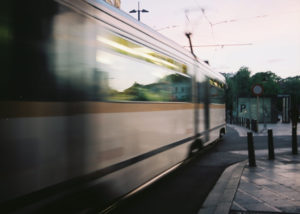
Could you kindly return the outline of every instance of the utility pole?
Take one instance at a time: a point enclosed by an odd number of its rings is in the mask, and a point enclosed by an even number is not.
[[[138,10],[132,9],[134,10],[129,11],[129,13],[138,13],[138,21],[140,21],[140,15],[141,11],[143,13],[148,13],[149,11],[144,9],[140,10],[140,4],[138,1]]]

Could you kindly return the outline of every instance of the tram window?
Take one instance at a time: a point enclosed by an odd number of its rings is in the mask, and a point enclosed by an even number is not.
[[[202,103],[206,101],[205,100],[207,89],[206,90],[207,83],[205,82],[199,82],[197,83],[198,97],[198,103]]]
[[[167,67],[156,64],[150,61],[143,60],[129,55],[120,53],[107,49],[102,49],[98,51],[97,56],[98,67],[107,79],[105,81],[107,86],[105,94],[105,100],[110,101],[150,101],[173,102],[191,102],[191,79],[188,75],[172,70]],[[190,90],[178,90],[181,88],[187,88]]]
[[[75,101],[148,101],[171,102],[191,102],[191,78],[187,74],[187,66],[183,63],[124,38],[102,28],[96,30],[95,23],[80,16],[75,15],[70,19],[67,12],[65,17],[60,15],[53,24],[53,36],[43,47],[51,47],[50,49],[44,48],[37,48],[39,44],[30,45],[26,42],[20,42],[24,46],[17,47],[22,51],[17,51],[14,60],[20,62],[21,67],[14,67],[9,64],[4,64],[10,72],[6,72],[2,79],[0,98],[8,100],[32,100]],[[75,28],[67,28],[65,20],[76,23],[81,23]],[[15,81],[14,85],[6,84]],[[190,88],[183,91],[179,88]],[[0,54],[7,54],[4,50]]]
[[[209,93],[210,103],[213,103],[220,104],[224,103],[224,96],[225,94],[224,89],[224,85],[221,84],[215,81],[210,80],[209,89]]]

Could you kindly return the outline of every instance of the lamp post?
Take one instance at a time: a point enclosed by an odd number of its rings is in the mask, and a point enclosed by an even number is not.
[[[129,11],[129,13],[138,13],[138,21],[140,21],[140,15],[141,11],[143,13],[148,13],[149,11],[144,9],[140,10],[140,4],[138,1],[138,10],[132,9],[134,10]]]

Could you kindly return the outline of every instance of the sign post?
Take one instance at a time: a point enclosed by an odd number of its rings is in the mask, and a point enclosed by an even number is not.
[[[252,86],[252,92],[257,98],[257,106],[256,110],[257,120],[257,132],[259,132],[259,96],[262,96],[263,92],[263,86],[259,84],[256,84]]]

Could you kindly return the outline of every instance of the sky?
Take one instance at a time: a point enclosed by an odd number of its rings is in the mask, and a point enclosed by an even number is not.
[[[186,32],[192,32],[192,42],[194,46],[194,51],[200,60],[208,60],[212,68],[218,72],[229,73],[234,73],[238,71],[240,67],[244,66],[248,67],[252,75],[258,72],[262,72],[271,71],[283,78],[300,75],[300,0],[162,0],[139,0],[140,4],[140,9],[146,9],[150,13],[141,13],[141,22],[156,30],[165,36],[176,42],[181,46],[188,48],[188,41],[185,35]],[[138,5],[138,0],[121,0],[121,9],[129,14],[128,12],[133,9],[137,9]],[[137,13],[131,13],[132,16],[137,19]]]

